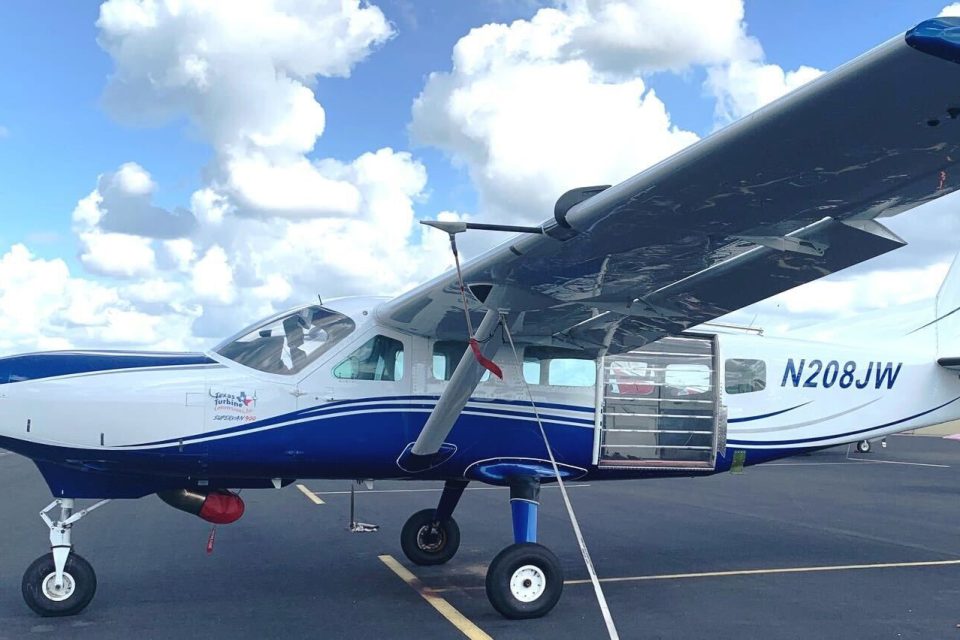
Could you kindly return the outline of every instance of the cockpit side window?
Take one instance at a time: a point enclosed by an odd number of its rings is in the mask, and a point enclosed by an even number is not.
[[[369,340],[351,354],[333,369],[333,374],[336,378],[357,380],[380,381],[397,381],[401,379],[403,374],[403,345],[400,341],[381,335],[377,335]]]
[[[739,394],[760,391],[766,388],[766,367],[764,361],[755,359],[726,359],[725,364],[725,391],[730,394]]]
[[[279,314],[247,329],[217,346],[214,352],[245,366],[267,373],[283,375],[292,375],[298,373],[338,343],[355,329],[355,323],[347,316],[320,306],[314,305]]]

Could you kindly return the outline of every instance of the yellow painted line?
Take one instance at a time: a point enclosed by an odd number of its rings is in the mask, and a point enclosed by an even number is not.
[[[302,493],[316,505],[322,505],[326,503],[313,492],[308,489],[307,487],[302,484],[298,484],[297,487]]]
[[[600,582],[622,582],[689,579],[695,578],[722,577],[777,574],[826,572],[839,571],[898,568],[960,565],[960,560],[942,560],[940,561],[929,561],[871,564],[847,565],[836,565],[745,570],[693,573],[654,575],[626,577],[600,578]],[[590,580],[566,580],[564,585],[571,585],[590,584]]]
[[[472,640],[492,640],[491,637],[462,614],[447,601],[441,597],[432,589],[426,586],[412,573],[390,555],[380,555],[379,559],[398,576],[419,594],[445,618],[466,636]]]

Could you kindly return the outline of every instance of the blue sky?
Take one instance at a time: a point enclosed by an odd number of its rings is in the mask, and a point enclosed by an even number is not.
[[[75,265],[76,244],[70,233],[70,214],[78,200],[93,189],[96,176],[132,159],[148,168],[160,186],[156,202],[168,208],[187,205],[190,193],[200,185],[200,172],[210,156],[209,147],[192,134],[184,118],[156,128],[122,126],[103,110],[101,96],[113,62],[97,44],[98,2],[63,2],[52,12],[24,0],[0,3],[0,78],[0,125],[9,131],[0,144],[0,252],[24,240],[37,255],[63,258]],[[445,209],[471,210],[477,201],[465,172],[454,168],[441,151],[412,145],[407,132],[411,104],[431,71],[448,70],[452,45],[472,28],[489,22],[531,17],[537,3],[500,0],[468,2],[386,0],[377,4],[396,25],[399,34],[357,68],[349,79],[321,79],[315,89],[327,112],[329,126],[316,149],[325,155],[346,158],[386,144],[398,149],[414,148],[430,174],[431,198],[419,208],[425,218]],[[944,1],[746,1],[748,32],[761,41],[768,61],[790,69],[803,64],[828,70],[943,9]],[[676,123],[704,135],[713,128],[713,100],[700,89],[703,70],[692,70],[685,77],[660,73],[649,82],[665,101]]]
[[[556,194],[582,175],[595,184],[589,163],[605,159],[603,147],[572,169],[543,152],[544,167],[539,169],[538,138],[520,128],[511,136],[508,108],[472,103],[491,119],[487,130],[470,132],[473,122],[428,100],[418,121],[412,106],[421,93],[447,99],[450,82],[467,92],[487,86],[499,73],[522,67],[533,49],[514,57],[472,48],[473,60],[502,66],[475,76],[451,68],[451,56],[457,42],[481,42],[470,30],[501,23],[502,33],[516,32],[511,22],[531,19],[546,6],[566,10],[566,4],[528,0],[382,0],[355,6],[353,13],[380,17],[344,63],[350,77],[330,77],[322,49],[305,56],[312,66],[300,80],[314,92],[313,105],[325,113],[326,124],[311,151],[302,155],[296,140],[237,153],[243,128],[278,127],[253,105],[225,109],[240,129],[228,132],[203,108],[209,94],[135,96],[108,108],[104,97],[119,64],[128,64],[125,80],[145,83],[153,73],[169,72],[178,48],[193,46],[178,30],[146,38],[153,57],[136,58],[137,36],[123,20],[98,28],[99,2],[61,2],[56,11],[22,0],[0,3],[0,255],[24,244],[30,255],[17,270],[66,265],[63,287],[72,297],[101,300],[91,318],[112,314],[154,327],[142,344],[183,347],[240,323],[229,310],[243,300],[242,314],[256,314],[290,303],[315,287],[303,265],[316,258],[319,271],[337,261],[335,248],[380,228],[405,239],[403,245],[378,244],[356,249],[372,266],[350,270],[339,260],[334,294],[361,288],[390,292],[406,287],[443,266],[443,246],[421,246],[414,218],[433,218],[447,211],[488,219],[509,217],[546,218]],[[742,23],[736,16],[739,0],[679,0],[664,4],[679,22],[656,22],[665,42],[676,29],[687,39],[661,55],[681,60],[679,71],[638,66],[635,76],[658,98],[664,103],[670,126],[647,123],[631,135],[652,148],[629,166],[597,166],[603,181],[621,179],[718,127],[717,90],[710,89],[707,76],[740,55],[755,68],[767,64],[786,72],[807,67],[827,71],[944,9],[945,0],[803,1],[745,0]],[[129,215],[178,212],[197,225],[179,244],[158,232],[123,237],[97,216],[73,219],[79,201],[94,192],[109,199],[110,181],[127,197],[128,179],[140,180],[146,191],[132,196],[140,210]],[[332,212],[285,211],[284,193],[267,193],[276,180],[295,175],[298,158],[316,165],[307,175],[347,198]],[[230,54],[248,64],[290,66],[292,57],[268,35],[265,55],[226,43],[226,57],[211,62],[212,76],[243,81],[243,68],[229,68]],[[56,344],[99,345],[108,330],[75,321],[77,310],[63,306],[64,325]],[[603,122],[605,115],[572,111],[556,130],[559,138]],[[385,196],[364,179],[364,171],[383,172],[392,207],[410,219],[384,225]],[[324,236],[315,257],[293,262],[291,239],[312,234]],[[130,123],[153,100],[173,114],[153,127]],[[721,53],[695,53],[724,30],[745,30]],[[620,73],[571,90],[575,98],[605,82],[626,88],[632,79]],[[763,55],[731,53],[747,37],[762,45]],[[269,105],[280,85],[238,99]],[[198,193],[228,212],[211,214],[196,209]],[[241,174],[234,163],[270,156],[266,164]],[[212,42],[221,36],[216,22],[199,20],[190,28],[207,29]],[[359,159],[386,147],[375,170]],[[359,228],[343,222],[341,206],[350,209]],[[137,7],[135,0],[110,0],[108,7]],[[115,38],[134,49],[109,48],[104,39]],[[538,61],[556,70],[573,59]],[[607,128],[599,148],[618,135],[616,128]],[[303,114],[291,114],[287,124],[295,131]],[[767,100],[794,86],[788,82],[763,99]],[[224,294],[203,283],[226,282]],[[736,116],[760,105],[746,101]],[[546,103],[541,112],[548,121],[554,109]],[[716,30],[702,16],[717,14]],[[628,0],[627,5],[646,6],[651,0]],[[232,19],[222,4],[223,28]],[[19,300],[9,287],[0,297]],[[750,87],[726,87],[729,95]],[[13,339],[0,350],[21,344]],[[273,105],[283,111],[283,97]]]

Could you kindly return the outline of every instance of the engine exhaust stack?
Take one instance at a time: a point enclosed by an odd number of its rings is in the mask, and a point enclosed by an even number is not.
[[[207,491],[185,489],[157,492],[158,497],[169,505],[179,510],[195,515],[208,522],[215,524],[230,524],[240,519],[244,512],[245,506],[239,495],[228,490],[218,489]]]

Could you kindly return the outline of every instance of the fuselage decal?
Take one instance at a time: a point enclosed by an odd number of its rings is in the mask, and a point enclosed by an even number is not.
[[[775,416],[780,415],[807,405],[813,401],[807,401],[809,402],[802,403],[789,408],[764,414],[737,418],[732,418],[728,420],[728,423],[736,423],[753,421]]]
[[[790,440],[766,441],[744,441],[728,439],[727,446],[769,446],[800,445],[815,446],[811,443],[819,444],[825,441],[829,441],[869,432],[900,424],[926,415],[943,408],[959,400],[960,395],[940,405],[916,414],[887,423],[844,433],[832,433],[814,437]]]

